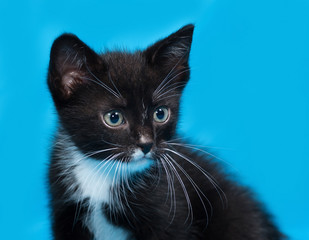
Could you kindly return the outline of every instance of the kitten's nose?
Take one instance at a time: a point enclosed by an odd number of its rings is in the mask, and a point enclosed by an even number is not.
[[[151,147],[152,149],[153,144],[152,142],[146,142],[148,143],[144,143],[136,144],[141,148],[142,152],[146,155],[149,151],[150,153]]]

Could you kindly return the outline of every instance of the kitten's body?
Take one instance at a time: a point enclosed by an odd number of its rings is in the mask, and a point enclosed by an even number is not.
[[[59,114],[60,126],[55,142],[49,173],[54,239],[85,239],[105,240],[120,239],[168,239],[265,240],[281,240],[280,234],[262,208],[252,197],[249,191],[229,180],[219,169],[208,153],[199,154],[193,151],[195,147],[176,140],[175,129],[178,117],[179,100],[182,90],[189,78],[188,56],[192,39],[193,26],[189,25],[145,50],[141,52],[132,53],[114,52],[98,55],[73,35],[64,35],[57,39],[52,48],[48,82]],[[124,120],[117,122],[120,113]]]

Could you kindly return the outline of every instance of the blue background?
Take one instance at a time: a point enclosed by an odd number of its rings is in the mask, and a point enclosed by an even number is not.
[[[309,0],[268,0],[250,1],[246,0],[134,1],[61,1],[57,0],[49,1],[30,0],[17,2],[1,0],[0,5],[0,181],[0,219],[1,239],[50,239],[46,186],[46,175],[50,140],[56,125],[55,111],[46,84],[46,79],[50,48],[54,39],[63,32],[73,32],[97,51],[117,47],[126,47],[130,50],[145,47],[188,23],[196,23],[191,59],[192,78],[184,93],[180,131],[200,144],[218,147],[215,151],[218,156],[229,163],[228,167],[237,175],[239,180],[253,188],[275,216],[278,226],[294,240],[309,239],[309,96]]]

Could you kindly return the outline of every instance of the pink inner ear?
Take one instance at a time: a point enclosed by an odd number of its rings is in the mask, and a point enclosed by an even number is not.
[[[83,83],[82,77],[79,72],[73,71],[71,72],[69,72],[63,75],[62,80],[63,90],[66,96],[67,97],[68,97],[73,93],[75,89],[79,84]]]

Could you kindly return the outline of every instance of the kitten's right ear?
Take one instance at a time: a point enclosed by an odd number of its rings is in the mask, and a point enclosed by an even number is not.
[[[153,45],[146,49],[145,53],[149,63],[152,65],[154,65],[167,68],[167,70],[171,70],[175,65],[182,66],[187,66],[188,64],[189,55],[191,47],[193,31],[194,31],[194,25],[188,24],[180,29],[176,32],[161,40],[157,42]]]
[[[95,66],[100,64],[100,60],[99,56],[76,36],[72,34],[63,34],[55,40],[52,46],[50,54],[50,58],[48,78],[48,85],[53,97],[55,101],[59,101],[61,102],[69,99],[72,94],[80,87],[87,83],[87,75],[91,74],[91,72]]]

